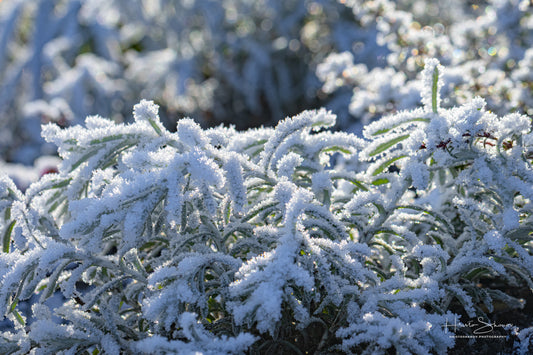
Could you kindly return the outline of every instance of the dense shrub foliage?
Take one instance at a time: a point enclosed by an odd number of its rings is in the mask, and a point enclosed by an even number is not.
[[[315,105],[320,84],[314,73],[314,68],[331,50],[342,51],[349,50],[355,41],[362,41],[369,46],[358,58],[368,61],[375,57],[377,49],[375,25],[368,21],[363,24],[355,19],[351,9],[336,1],[210,0],[173,1],[165,0],[85,0],[13,0],[0,3],[0,136],[0,154],[7,160],[30,164],[37,155],[51,152],[50,147],[41,145],[40,122],[53,121],[64,126],[79,123],[88,115],[98,114],[120,121],[131,116],[131,107],[142,98],[153,98],[160,105],[162,122],[173,127],[176,115],[193,115],[204,127],[229,121],[241,128],[276,122],[285,116]],[[377,9],[365,4],[358,12],[375,14]]]
[[[357,57],[358,49],[366,47],[361,44],[350,51],[330,54],[317,68],[317,75],[324,83],[323,90],[327,93],[335,92],[330,104],[334,111],[345,116],[347,108],[352,117],[341,123],[341,127],[348,128],[354,122],[353,117],[366,122],[395,110],[411,109],[417,105],[422,86],[420,68],[426,58],[437,58],[448,68],[443,77],[445,97],[442,106],[449,107],[465,104],[477,96],[483,96],[489,110],[501,115],[516,111],[533,115],[533,99],[530,74],[533,56],[533,10],[531,1],[509,0],[489,1],[448,1],[441,4],[445,9],[439,9],[437,4],[421,1],[377,2],[379,10],[374,20],[379,34],[376,40],[387,49],[382,61],[377,67]],[[360,1],[346,1],[347,6],[353,6],[354,13],[360,10]]]
[[[0,354],[201,353],[209,354],[346,353],[440,353],[458,351],[477,330],[460,322],[496,322],[503,313],[523,316],[514,323],[489,326],[491,335],[507,335],[505,350],[524,355],[533,347],[532,299],[533,165],[533,9],[531,0],[430,1],[414,0],[0,0],[0,269]]]
[[[150,98],[160,105],[160,119],[167,128],[174,129],[176,116],[191,115],[204,127],[231,122],[239,129],[273,123],[306,109],[326,106],[338,115],[337,127],[351,130],[394,110],[411,109],[419,103],[420,84],[416,81],[426,58],[437,58],[449,68],[444,78],[446,95],[444,107],[464,104],[479,94],[485,98],[489,109],[502,116],[515,110],[531,115],[532,102],[530,69],[533,61],[533,14],[530,0],[497,0],[429,2],[418,0],[286,0],[193,0],[181,1],[159,0],[9,0],[0,3],[0,154],[5,161],[31,164],[40,154],[53,154],[54,148],[40,139],[40,124],[52,121],[64,126],[81,123],[86,116],[95,114],[121,121],[131,119],[131,107],[143,98]]]
[[[383,353],[389,349],[402,353],[442,353],[454,346],[454,330],[446,326],[455,320],[486,315],[501,303],[510,309],[524,307],[524,301],[485,281],[494,280],[508,288],[533,284],[532,230],[533,170],[533,135],[530,118],[514,112],[502,117],[488,111],[480,97],[454,108],[441,107],[442,68],[435,59],[428,60],[422,75],[422,107],[387,116],[364,127],[364,137],[326,130],[335,125],[335,116],[326,110],[306,111],[273,127],[242,131],[221,127],[204,130],[191,119],[180,120],[173,134],[162,125],[154,102],[142,101],[134,107],[134,123],[121,125],[95,115],[87,118],[84,126],[62,128],[54,124],[43,125],[43,138],[57,146],[62,161],[58,173],[45,175],[23,193],[4,175],[0,185],[2,233],[0,308],[13,327],[1,335],[1,353],[143,353],[271,353],[317,351],[325,353]],[[532,330],[521,328],[516,347],[526,352]],[[31,299],[31,312],[25,315],[18,305]]]

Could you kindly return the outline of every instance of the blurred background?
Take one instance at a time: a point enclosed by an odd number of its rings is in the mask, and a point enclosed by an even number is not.
[[[181,117],[192,117],[205,128],[229,123],[240,129],[275,124],[278,120],[310,108],[327,107],[338,115],[337,129],[359,133],[363,125],[385,114],[418,106],[420,99],[420,74],[426,57],[437,57],[446,68],[443,104],[451,107],[479,95],[485,98],[490,109],[500,115],[516,111],[533,116],[533,8],[530,0],[493,0],[481,1],[449,0],[436,2],[415,0],[116,0],[2,0],[0,4],[0,172],[10,175],[22,189],[46,173],[56,171],[55,147],[45,143],[40,136],[41,125],[52,122],[64,127],[83,123],[87,115],[99,115],[121,123],[131,120],[133,105],[143,99],[153,99],[160,107],[160,118],[171,132]]]

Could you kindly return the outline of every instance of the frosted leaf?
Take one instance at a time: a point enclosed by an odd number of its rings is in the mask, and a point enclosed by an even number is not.
[[[296,168],[301,165],[304,160],[301,156],[293,152],[289,152],[289,153],[283,156],[277,163],[278,177],[285,177],[290,180],[292,180],[292,176]]]
[[[392,347],[403,349],[410,353],[426,353],[430,348],[437,347],[443,351],[454,344],[453,338],[446,334],[447,330],[444,326],[447,322],[444,316],[427,313],[419,307],[398,303],[395,311],[396,317],[389,318],[376,311],[366,312],[355,320],[346,328],[342,328],[337,331],[337,336],[343,339],[342,348],[347,353],[361,344],[375,344],[377,347],[370,347],[377,350]]]
[[[346,211],[351,211],[356,212],[362,207],[370,203],[377,203],[382,204],[383,200],[382,195],[376,192],[366,191],[358,191],[351,199],[346,205]]]
[[[244,353],[258,339],[251,334],[242,332],[235,337],[222,336],[218,338],[212,336],[208,336],[202,326],[196,322],[196,314],[184,313],[180,321],[180,326],[187,330],[186,335],[189,342],[174,340],[169,340],[165,337],[157,335],[147,337],[134,343],[135,350],[144,354],[152,354],[154,351],[163,353],[190,354],[220,355]]]
[[[313,191],[317,194],[321,193],[324,191],[331,193],[331,192],[333,188],[329,173],[325,171],[323,172],[319,172],[315,173],[311,176],[312,182]]]
[[[103,350],[107,353],[112,354],[116,354],[120,353],[121,346],[120,348],[120,346],[111,335],[107,334],[100,339],[100,343],[102,347]]]
[[[459,287],[454,285],[447,286],[447,287],[459,300],[467,313],[469,317],[473,318],[476,314],[473,305],[472,299],[464,290]]]
[[[228,127],[222,126],[211,128],[204,132],[209,141],[210,145],[217,146],[226,147],[233,142],[238,141],[242,132],[238,132],[233,126]]]
[[[234,210],[239,213],[243,211],[246,205],[246,189],[244,185],[244,181],[242,168],[237,154],[232,154],[228,159],[224,166],[224,168],[226,175],[226,180],[230,194],[231,199]]]
[[[286,211],[284,221],[285,226],[292,229],[295,224],[297,223],[297,219],[301,216],[302,210],[306,207],[313,197],[312,193],[306,190],[302,189],[296,189],[292,194],[290,200],[286,204]]]
[[[450,257],[449,254],[444,251],[440,246],[436,245],[417,245],[412,251],[413,255],[414,255],[420,258],[434,257],[438,257],[443,259],[444,261],[448,261]]]
[[[516,133],[526,134],[530,132],[532,122],[530,117],[516,113],[511,113],[501,118],[498,122],[498,130],[503,137],[506,137],[512,134],[518,134]]]
[[[216,186],[218,187],[223,186],[225,182],[225,178],[223,173],[219,166],[203,152],[195,149],[186,156],[187,162],[187,167],[189,171],[194,178],[196,180],[204,181],[207,185],[212,186]]]
[[[412,162],[414,163],[406,164],[402,167],[401,174],[402,178],[410,178],[412,181],[412,186],[419,190],[423,190],[427,188],[429,180],[429,172],[425,163],[418,163]]]
[[[529,347],[533,339],[532,340],[533,334],[533,327],[529,327],[524,329],[523,329],[518,332],[518,341],[515,341],[514,348],[515,351],[519,354],[527,354],[529,350]]]
[[[136,246],[141,237],[144,230],[146,218],[149,211],[151,205],[149,201],[136,203],[133,207],[129,209],[125,217],[124,222],[124,231],[123,244],[121,248],[122,253]]]
[[[167,220],[172,228],[175,228],[176,226],[181,224],[182,214],[182,209],[184,204],[186,200],[181,191],[183,187],[182,184],[176,181],[172,184],[170,184],[169,189],[167,195],[167,199],[165,207],[165,211],[167,212]]]
[[[488,186],[492,185],[494,183],[493,176],[494,174],[486,160],[482,159],[476,159],[474,162],[473,167],[476,171],[476,177],[482,182]]]
[[[519,212],[517,211],[512,207],[508,207],[506,208],[505,208],[502,215],[502,219],[504,223],[502,230],[504,232],[517,228],[520,226],[520,219]]]
[[[181,119],[178,123],[176,133],[178,137],[180,142],[190,147],[191,148],[196,147],[201,148],[205,147],[208,143],[207,138],[202,130],[198,124],[191,119],[185,118],[187,119]]]
[[[295,191],[296,187],[293,183],[287,182],[281,182],[276,185],[274,192],[274,194],[276,198],[276,200],[280,202],[281,206],[285,207],[290,200],[292,196]]]
[[[93,175],[91,179],[90,191],[98,196],[108,183],[109,184],[113,177],[114,173],[113,169],[100,170],[102,169],[98,169],[93,171]],[[96,197],[95,195],[90,197]]]
[[[333,79],[335,86],[355,81],[360,89],[353,106],[365,113],[371,103],[376,114],[399,110],[365,127],[363,140],[351,134],[322,130],[335,124],[335,117],[326,110],[307,111],[280,122],[277,127],[243,131],[220,127],[205,131],[190,119],[179,121],[176,133],[167,133],[159,121],[157,106],[145,100],[134,107],[135,122],[125,125],[95,116],[87,118],[86,125],[62,129],[50,125],[43,128],[46,140],[57,144],[63,161],[57,174],[49,174],[22,193],[11,189],[12,181],[0,177],[0,226],[15,220],[15,228],[5,241],[14,249],[0,255],[0,308],[15,321],[16,313],[9,311],[14,299],[29,299],[45,286],[44,295],[59,289],[67,299],[55,313],[63,324],[49,324],[45,310],[23,338],[46,348],[59,338],[74,342],[98,338],[98,348],[108,352],[201,352],[209,354],[244,352],[257,340],[263,345],[265,331],[283,338],[285,325],[304,328],[325,311],[339,321],[336,335],[329,334],[326,342],[342,342],[340,349],[346,352],[383,352],[383,348],[406,353],[444,353],[453,343],[443,327],[450,310],[436,311],[421,305],[431,304],[472,314],[479,305],[479,295],[467,287],[475,270],[490,270],[486,276],[510,280],[509,268],[523,273],[527,282],[533,262],[527,247],[532,190],[530,119],[514,113],[502,118],[486,110],[495,103],[476,98],[449,110],[450,102],[439,102],[443,75],[437,60],[428,60],[422,81],[406,82],[415,72],[398,73],[391,68],[375,68],[368,72],[354,68],[348,55],[337,64],[353,67],[338,70]],[[424,108],[401,111],[403,105],[418,105],[418,94],[404,101],[403,93],[417,93],[423,83]],[[235,331],[242,324],[259,338],[242,333],[230,339],[223,335]],[[495,73],[488,73],[483,81],[497,89]],[[502,266],[500,255],[508,247],[514,250]],[[167,50],[162,61],[173,62],[177,54]],[[78,345],[70,345],[57,351],[76,353]],[[394,25],[388,22],[379,24],[380,31]],[[445,79],[461,82],[455,72]],[[400,21],[412,22],[409,17],[399,16]],[[88,59],[84,66],[98,65]]]
[[[239,325],[245,322],[254,309],[255,311],[255,319],[257,322],[257,328],[262,332],[273,331],[273,326],[281,317],[281,301],[283,293],[278,281],[272,280],[272,282],[264,282],[258,285],[248,298],[246,304],[242,306],[236,307],[233,310],[235,320]]]
[[[85,120],[85,125],[88,129],[109,128],[113,128],[114,124],[113,120],[108,119],[95,115],[90,115],[92,116],[88,116]],[[156,110],[156,114],[157,116],[157,112]]]
[[[10,193],[9,190],[10,189],[14,192],[18,191],[15,184],[14,183],[8,176],[2,173],[0,176],[0,198],[3,199],[9,198],[8,197]]]
[[[38,303],[36,303],[32,305],[32,311],[33,317],[34,317],[38,319],[51,319],[51,312],[48,306]]]
[[[306,129],[311,129],[318,130],[324,127],[334,126],[335,122],[336,116],[332,114],[324,109],[312,111],[305,111],[293,117],[285,119],[279,122],[270,138],[267,141],[261,154],[261,165],[266,169],[270,167],[271,161],[274,155],[276,155],[280,158],[288,152],[279,149],[283,142],[292,136],[300,133]]]
[[[81,264],[74,269],[70,274],[68,280],[61,283],[61,291],[64,297],[67,298],[76,297],[80,295],[76,288],[76,284],[81,278],[82,280],[82,275],[90,265]]]
[[[440,106],[441,99],[440,92],[444,84],[442,78],[443,68],[437,59],[431,58],[433,59],[426,59],[424,69],[422,73],[423,88],[422,95],[422,103],[424,106],[426,112],[432,112],[436,113]]]
[[[159,106],[152,101],[142,99],[139,103],[134,106],[133,114],[136,122],[151,121],[155,122],[159,121],[158,110],[159,112]]]
[[[495,230],[492,230],[484,234],[483,238],[489,247],[489,248],[493,250],[499,254],[501,254],[501,250],[506,246],[506,242],[505,240],[499,232]]]
[[[473,136],[481,132],[485,129],[482,124],[478,124],[484,113],[484,109],[486,102],[481,98],[474,98],[472,101],[460,107],[450,110],[447,118],[450,122],[450,135],[455,138],[454,141],[459,141],[463,138],[463,134],[468,133]]]

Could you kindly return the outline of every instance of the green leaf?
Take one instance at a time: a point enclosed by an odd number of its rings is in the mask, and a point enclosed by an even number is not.
[[[351,151],[348,149],[343,147],[337,146],[332,146],[327,148],[326,148],[321,151],[324,152],[340,152],[346,154],[351,154]]]
[[[67,198],[65,195],[64,197],[53,203],[48,210],[49,214],[50,213],[57,209]]]
[[[256,216],[262,212],[264,212],[268,211],[269,214],[271,210],[275,210],[279,203],[277,201],[275,202],[269,202],[261,204],[254,208],[250,210],[248,214],[242,218],[241,222],[243,223],[248,221]]]
[[[13,312],[15,309],[18,303],[18,299],[16,298],[12,303],[10,307],[10,312]]]
[[[150,124],[154,129],[159,136],[163,135],[161,130],[156,123],[156,122],[151,119],[148,120]]]
[[[49,278],[49,281],[45,290],[41,297],[42,302],[43,301],[51,296],[55,291],[57,287],[57,280],[58,282],[60,276],[63,271],[71,262],[71,260],[65,260],[60,264]]]
[[[57,199],[62,196],[62,191],[57,191],[46,201],[46,205],[50,205],[51,203]],[[8,219],[7,217],[6,219]]]
[[[113,135],[105,137],[101,139],[95,139],[90,142],[91,145],[96,144],[103,143],[119,139],[123,138],[123,135],[121,134],[117,134],[119,135]]]
[[[408,206],[404,205],[406,206],[398,206],[394,209],[410,209],[421,212],[423,213],[431,216],[444,225],[448,230],[448,232],[452,233],[453,232],[453,228],[444,218],[440,216],[436,213],[432,211],[429,211],[421,207],[415,206]]]
[[[501,263],[506,269],[510,270],[516,274],[525,281],[532,292],[533,292],[533,281],[529,273],[529,275],[528,276],[527,270],[522,270],[518,265],[506,263]]]
[[[314,123],[310,126],[311,128],[322,127],[327,127],[331,126],[331,123],[325,120],[321,120]]]
[[[247,150],[252,148],[256,148],[256,150],[250,153],[250,156],[253,157],[257,156],[262,150],[263,152],[264,144],[268,141],[265,139],[261,139],[243,148],[243,152]]]
[[[372,174],[372,176],[375,176],[381,173],[388,167],[396,161],[403,158],[408,157],[405,155],[400,155],[402,156],[395,157],[388,160],[382,163]]]
[[[376,186],[377,186],[385,184],[389,182],[389,180],[385,178],[379,178],[375,180],[371,183]]]
[[[472,281],[475,279],[477,279],[483,275],[481,274],[488,274],[491,272],[486,269],[487,268],[479,267],[481,268],[476,268],[470,272],[465,276],[466,279]]]
[[[262,145],[264,145],[267,141],[266,139],[262,139],[254,142],[243,148],[243,150],[245,150]]]
[[[64,187],[68,185],[71,182],[72,178],[71,178],[64,180],[57,183],[51,186],[51,189],[54,189]]]
[[[226,203],[225,207],[224,220],[224,224],[227,225],[230,221],[232,209],[231,208],[231,203],[229,202],[227,203]]]
[[[71,166],[71,171],[75,170],[78,167],[84,162],[97,153],[97,150],[93,150],[91,151],[90,151],[83,156],[76,162]]]
[[[428,237],[429,236],[439,245],[444,249],[444,245],[442,239],[438,236],[437,236],[433,233],[428,233]]]
[[[384,215],[386,214],[386,210],[383,205],[376,202],[370,202],[379,210],[377,211],[381,214],[379,215]]]
[[[17,312],[19,311],[14,310],[12,311],[15,316],[16,320],[23,326],[25,326],[25,322],[21,315]]]
[[[529,241],[533,239],[531,235],[532,232],[533,234],[533,224],[529,223],[525,225],[510,231],[506,233],[505,237],[506,237],[512,240],[523,241]]]
[[[334,176],[330,179],[334,180],[338,180],[343,179],[350,182],[351,183],[356,186],[361,190],[364,191],[368,191],[368,188],[363,185],[363,183],[357,180],[350,177],[342,176]]]
[[[437,114],[438,107],[437,107],[438,87],[439,72],[437,66],[435,66],[432,78],[433,79],[432,88],[432,111]]]
[[[382,282],[388,279],[389,278],[385,271],[376,266],[370,262],[365,262],[365,263],[367,266],[369,268],[374,272],[376,273],[380,280]]]
[[[446,175],[445,170],[441,169],[438,171],[439,181],[440,185],[444,186],[446,181]]]
[[[9,253],[10,250],[11,236],[13,230],[16,222],[16,220],[13,220],[7,227],[3,237],[3,252],[5,253]]]
[[[187,203],[185,200],[182,205],[181,213],[180,232],[181,233],[185,233],[185,231],[187,227]]]
[[[389,234],[401,237],[402,236],[398,233],[390,229],[382,229],[377,231],[373,234]]]
[[[73,145],[77,145],[78,143],[77,139],[73,138],[66,140],[63,142],[69,144]]]
[[[430,119],[424,118],[415,118],[413,119],[412,119],[400,122],[395,124],[388,128],[384,128],[377,131],[372,134],[372,136],[377,136],[388,132],[391,130],[407,123],[416,122],[426,122],[426,123],[430,121]]]
[[[375,240],[368,244],[371,246],[377,245],[382,247],[391,255],[395,254],[394,249],[389,245],[385,242],[381,240]]]
[[[404,134],[406,135],[399,136],[389,141],[382,143],[376,147],[373,151],[368,154],[368,156],[374,156],[379,154],[392,147],[402,141],[406,139],[411,135],[408,134]]]

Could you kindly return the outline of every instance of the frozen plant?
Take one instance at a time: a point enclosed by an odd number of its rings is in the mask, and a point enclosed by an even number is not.
[[[382,10],[372,18],[378,32],[375,40],[386,48],[385,58],[375,67],[357,59],[359,45],[344,53],[331,53],[317,68],[317,75],[323,83],[323,92],[331,94],[329,106],[336,112],[345,112],[347,107],[351,116],[345,115],[339,126],[345,129],[361,121],[365,123],[394,111],[415,108],[422,89],[420,73],[426,58],[437,58],[449,68],[443,75],[445,96],[443,108],[466,104],[478,95],[485,98],[488,109],[500,115],[515,112],[532,114],[533,95],[525,73],[529,72],[531,57],[527,50],[532,46],[533,19],[530,1],[514,0],[479,1],[474,4],[467,2],[446,3],[446,8],[439,8],[438,4],[422,3],[416,0],[395,2],[381,1]],[[359,1],[342,1],[348,6],[359,7]]]
[[[375,56],[375,28],[365,28],[366,22],[355,21],[351,10],[336,2],[307,0],[282,1],[264,0],[202,0],[180,1],[158,0],[85,0],[14,0],[0,3],[0,150],[3,160],[31,165],[38,156],[51,153],[51,146],[43,144],[40,134],[40,124],[52,121],[64,126],[81,124],[85,116],[98,114],[119,121],[131,119],[131,108],[141,97],[151,97],[161,106],[160,119],[169,128],[178,116],[193,115],[203,127],[231,122],[241,128],[275,123],[286,114],[299,112],[305,108],[317,106],[317,94],[320,84],[314,74],[314,67],[333,49],[337,51],[348,50],[355,41],[368,44],[358,58],[367,61]]]
[[[312,352],[333,353],[442,353],[455,345],[448,324],[455,319],[490,315],[494,307],[521,308],[525,302],[503,291],[510,286],[533,286],[532,229],[533,168],[533,135],[530,118],[514,113],[501,117],[487,111],[481,98],[451,109],[441,107],[442,69],[437,60],[428,60],[422,76],[422,107],[390,115],[365,127],[363,139],[351,134],[326,130],[335,124],[335,116],[324,109],[304,112],[280,122],[276,127],[243,131],[222,127],[204,130],[191,119],[180,120],[173,134],[162,125],[155,103],[143,100],[134,107],[134,123],[121,125],[97,116],[87,117],[84,127],[61,128],[51,123],[42,127],[44,139],[57,145],[62,162],[57,174],[46,174],[22,194],[8,177],[0,179],[0,225],[3,235],[3,252],[0,256],[0,309],[13,326],[0,337],[1,353],[177,353]],[[32,312],[23,313],[18,304],[31,298]],[[529,329],[520,335],[519,348],[527,347]],[[63,295],[60,305],[49,302],[51,295]]]

